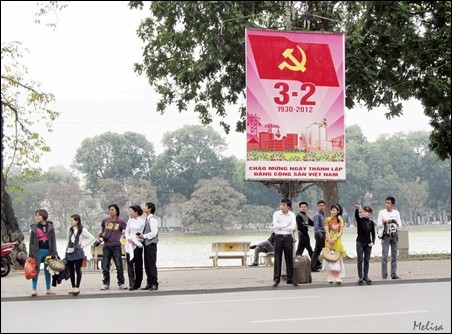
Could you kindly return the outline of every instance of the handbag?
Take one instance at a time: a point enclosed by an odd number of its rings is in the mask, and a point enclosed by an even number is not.
[[[64,261],[59,259],[60,258],[52,258],[48,260],[47,264],[53,271],[60,272],[64,271],[66,265]]]
[[[324,259],[329,262],[335,262],[339,260],[341,255],[340,254],[340,253],[334,250],[332,250],[326,247],[324,247],[320,255],[322,259]]]
[[[33,258],[28,258],[25,263],[24,266],[24,270],[25,278],[28,280],[36,277],[37,275],[37,271],[36,260]]]
[[[81,267],[86,268],[87,266],[87,261],[88,263],[87,258],[87,256],[85,255],[82,260],[82,264]]]

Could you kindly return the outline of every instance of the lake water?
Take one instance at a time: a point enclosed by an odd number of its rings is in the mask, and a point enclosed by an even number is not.
[[[211,246],[212,242],[219,241],[248,241],[252,244],[256,244],[267,239],[271,232],[246,233],[230,235],[204,236],[190,234],[164,233],[160,233],[158,247],[158,257],[157,264],[159,268],[208,267],[212,267],[212,260],[208,257],[212,255]],[[450,225],[439,227],[428,225],[408,229],[409,243],[409,254],[417,254],[451,253],[451,230]],[[356,228],[347,228],[342,236],[344,246],[350,256],[356,256],[356,249],[355,245],[356,235]],[[381,256],[381,243],[378,238],[373,248],[372,256]],[[225,266],[235,266],[240,265],[240,260],[221,260],[220,265]],[[60,256],[64,254],[66,243],[65,239],[58,239],[58,249]],[[314,246],[314,241],[312,229],[310,231],[312,248]],[[250,249],[250,255],[255,254]],[[89,250],[86,255],[90,258]],[[303,254],[307,256],[307,251]],[[28,240],[26,242],[28,246]]]

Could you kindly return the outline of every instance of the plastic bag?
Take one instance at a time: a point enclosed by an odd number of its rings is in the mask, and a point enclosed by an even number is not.
[[[37,276],[37,271],[36,260],[33,258],[28,258],[25,263],[24,266],[24,272],[26,280],[34,278]]]

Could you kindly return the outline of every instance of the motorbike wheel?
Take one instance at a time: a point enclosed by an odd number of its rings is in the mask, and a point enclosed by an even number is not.
[[[11,269],[11,268],[10,264],[6,262],[2,262],[1,265],[1,277],[4,277],[8,275]]]

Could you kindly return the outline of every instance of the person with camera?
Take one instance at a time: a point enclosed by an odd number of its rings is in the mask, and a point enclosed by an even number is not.
[[[129,281],[129,291],[140,289],[143,278],[143,245],[141,239],[138,239],[138,235],[143,231],[145,221],[142,217],[143,211],[139,205],[133,205],[129,207],[129,218],[125,232],[126,246],[125,246],[127,261],[127,269]]]
[[[387,279],[388,275],[387,262],[389,247],[391,247],[391,279],[401,279],[397,274],[398,237],[398,229],[402,224],[399,211],[394,208],[395,200],[393,196],[388,196],[385,201],[385,209],[379,212],[377,220],[377,228],[383,231],[381,239],[382,249],[382,278]]]
[[[158,232],[158,222],[154,216],[156,209],[155,204],[151,202],[147,202],[143,207],[143,211],[146,215],[145,224],[142,232],[136,235],[140,239],[144,246],[144,265],[147,278],[147,283],[145,287],[140,290],[148,290],[153,291],[158,290],[159,283],[158,282],[158,275],[156,263],[157,261],[157,254]]]
[[[102,263],[103,285],[100,290],[108,290],[110,287],[110,276],[111,260],[113,259],[116,267],[119,289],[123,290],[127,289],[125,284],[124,271],[122,260],[122,252],[121,239],[123,231],[126,229],[126,224],[125,220],[119,217],[120,211],[118,205],[112,204],[108,206],[110,216],[102,220],[101,227],[101,231],[98,235],[99,237],[94,244],[96,247],[103,243],[104,243],[102,253]]]
[[[355,204],[355,217],[357,224],[357,235],[356,242],[357,260],[358,280],[358,284],[363,284],[364,280],[369,286],[372,282],[368,275],[369,271],[369,264],[371,255],[371,251],[373,246],[375,242],[375,226],[374,222],[369,218],[372,213],[372,209],[368,206],[364,206],[362,209],[360,204]]]

